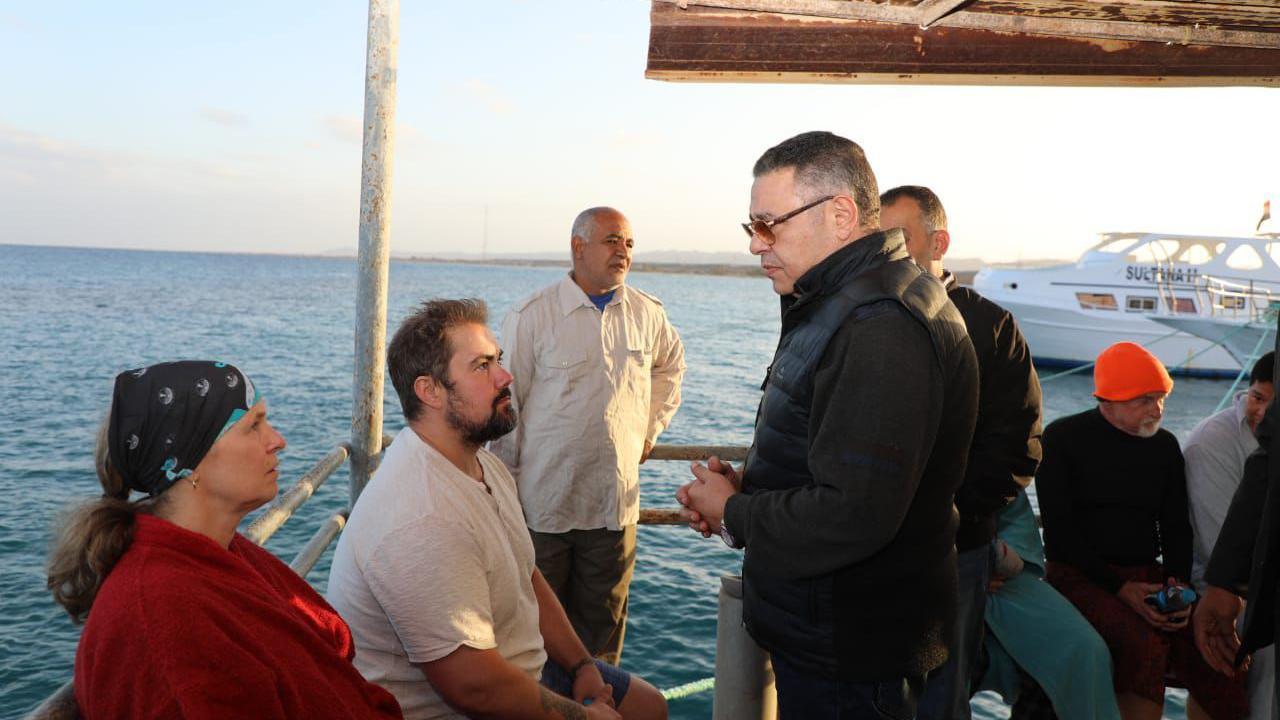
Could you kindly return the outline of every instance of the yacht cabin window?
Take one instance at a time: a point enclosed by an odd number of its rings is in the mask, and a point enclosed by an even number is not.
[[[1194,265],[1200,265],[1205,264],[1214,259],[1217,254],[1204,244],[1200,243],[1191,243],[1185,249],[1177,259],[1178,262]]]
[[[1134,248],[1129,254],[1129,261],[1134,263],[1159,265],[1172,262],[1180,248],[1180,242],[1170,239],[1155,239]]]
[[[1118,309],[1117,301],[1114,295],[1110,294],[1099,293],[1077,292],[1076,297],[1082,309],[1109,310],[1113,311]]]
[[[1240,245],[1227,256],[1226,264],[1229,268],[1237,270],[1256,270],[1263,267],[1264,261],[1256,249],[1249,245]]]
[[[1197,314],[1195,298],[1183,297],[1174,297],[1172,310],[1176,313],[1183,314]]]
[[[1126,310],[1129,312],[1155,312],[1157,305],[1157,298],[1154,296],[1127,296],[1126,301]]]

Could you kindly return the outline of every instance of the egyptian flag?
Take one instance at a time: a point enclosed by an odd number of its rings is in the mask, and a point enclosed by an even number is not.
[[[1255,233],[1259,231],[1262,224],[1270,218],[1270,200],[1264,202],[1264,211],[1255,229]]]

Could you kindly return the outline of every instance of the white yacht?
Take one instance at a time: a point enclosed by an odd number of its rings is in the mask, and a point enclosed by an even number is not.
[[[974,277],[975,290],[1011,311],[1017,319],[1038,364],[1072,366],[1092,362],[1101,350],[1120,339],[1141,343],[1158,356],[1172,372],[1185,375],[1236,376],[1241,364],[1232,353],[1210,340],[1155,322],[1153,318],[1213,319],[1216,324],[1245,324],[1259,320],[1280,298],[1280,232],[1248,237],[1222,237],[1145,233],[1107,233],[1074,263],[1035,268],[985,268]]]

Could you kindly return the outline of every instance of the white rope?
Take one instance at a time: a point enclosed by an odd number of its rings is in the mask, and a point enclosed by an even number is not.
[[[673,687],[662,691],[662,697],[668,701],[680,699],[704,692],[708,691],[714,688],[714,677],[710,677]]]
[[[1237,387],[1243,378],[1250,369],[1259,356],[1259,351],[1268,334],[1268,329],[1264,327],[1257,342],[1247,358],[1242,364],[1241,369],[1230,387],[1219,402],[1212,414],[1215,414],[1223,409],[1228,403],[1234,394]]]

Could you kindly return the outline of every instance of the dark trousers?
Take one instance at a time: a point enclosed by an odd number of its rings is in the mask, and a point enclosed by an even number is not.
[[[930,673],[919,707],[919,720],[967,720],[971,719],[970,702],[971,677],[984,639],[987,589],[991,576],[993,561],[993,546],[988,544],[981,547],[957,553],[958,585],[956,621],[948,646],[949,659],[943,666]]]
[[[619,665],[625,634],[628,603],[628,593],[636,556],[636,525],[631,525],[617,532],[605,529],[577,530],[556,534],[531,531],[537,566],[560,601],[573,627],[587,649],[597,658],[614,665]]]
[[[917,701],[925,683],[924,676],[905,677],[893,680],[864,682],[832,680],[802,673],[777,655],[772,660],[776,684],[779,720],[915,720]]]

